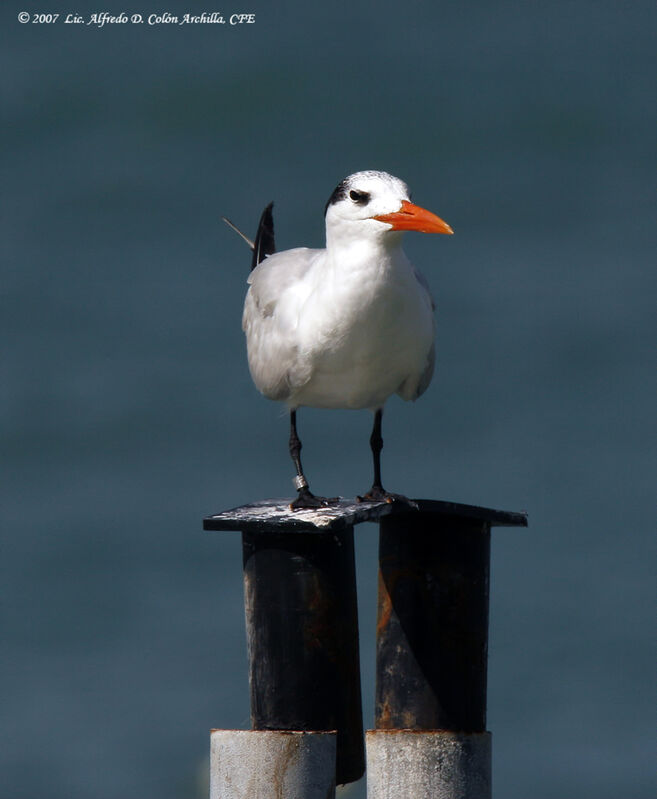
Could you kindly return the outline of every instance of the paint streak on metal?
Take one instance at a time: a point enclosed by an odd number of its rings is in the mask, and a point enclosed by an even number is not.
[[[419,576],[415,570],[411,568],[393,569],[387,566],[383,560],[378,575],[378,586],[379,590],[378,597],[377,639],[388,628],[394,609],[393,597],[397,589],[398,582],[403,579],[417,581]]]
[[[381,571],[379,571],[378,580],[378,613],[376,634],[378,639],[382,634],[384,630],[388,627],[393,609],[391,593],[386,582],[383,578]]]

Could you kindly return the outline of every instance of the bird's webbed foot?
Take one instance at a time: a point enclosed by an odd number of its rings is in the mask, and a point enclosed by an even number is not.
[[[308,488],[305,487],[298,490],[298,497],[289,505],[292,511],[304,509],[319,509],[339,502],[339,497],[330,498],[313,495]]]
[[[416,509],[418,508],[417,504],[412,500],[403,495],[386,491],[381,485],[374,485],[366,494],[357,496],[358,502],[375,502],[402,503],[410,506]]]

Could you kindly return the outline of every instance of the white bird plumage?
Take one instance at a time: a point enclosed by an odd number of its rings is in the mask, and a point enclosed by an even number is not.
[[[436,216],[411,203],[407,184],[384,172],[366,171],[345,178],[333,193],[326,208],[326,249],[297,248],[269,255],[251,273],[243,314],[250,371],[257,388],[268,398],[285,402],[292,413],[291,454],[297,466],[298,507],[318,504],[310,492],[292,445],[296,432],[296,409],[302,406],[326,408],[370,409],[376,412],[380,435],[381,410],[388,397],[397,392],[404,400],[415,400],[430,384],[434,365],[434,305],[426,280],[412,265],[401,248],[403,230],[451,233],[451,228]],[[383,490],[378,472],[378,452],[375,452],[375,483],[367,499],[394,498]]]

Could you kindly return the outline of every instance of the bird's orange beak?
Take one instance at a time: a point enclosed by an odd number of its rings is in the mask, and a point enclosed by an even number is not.
[[[393,231],[403,231],[412,230],[425,233],[434,233],[453,234],[452,228],[445,222],[437,216],[421,207],[407,201],[402,201],[400,210],[396,212],[372,217],[375,219],[391,225]]]

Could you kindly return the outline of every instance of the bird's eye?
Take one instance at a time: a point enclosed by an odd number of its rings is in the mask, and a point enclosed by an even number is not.
[[[360,205],[366,205],[369,201],[371,195],[367,192],[352,190],[348,193],[351,200]]]

